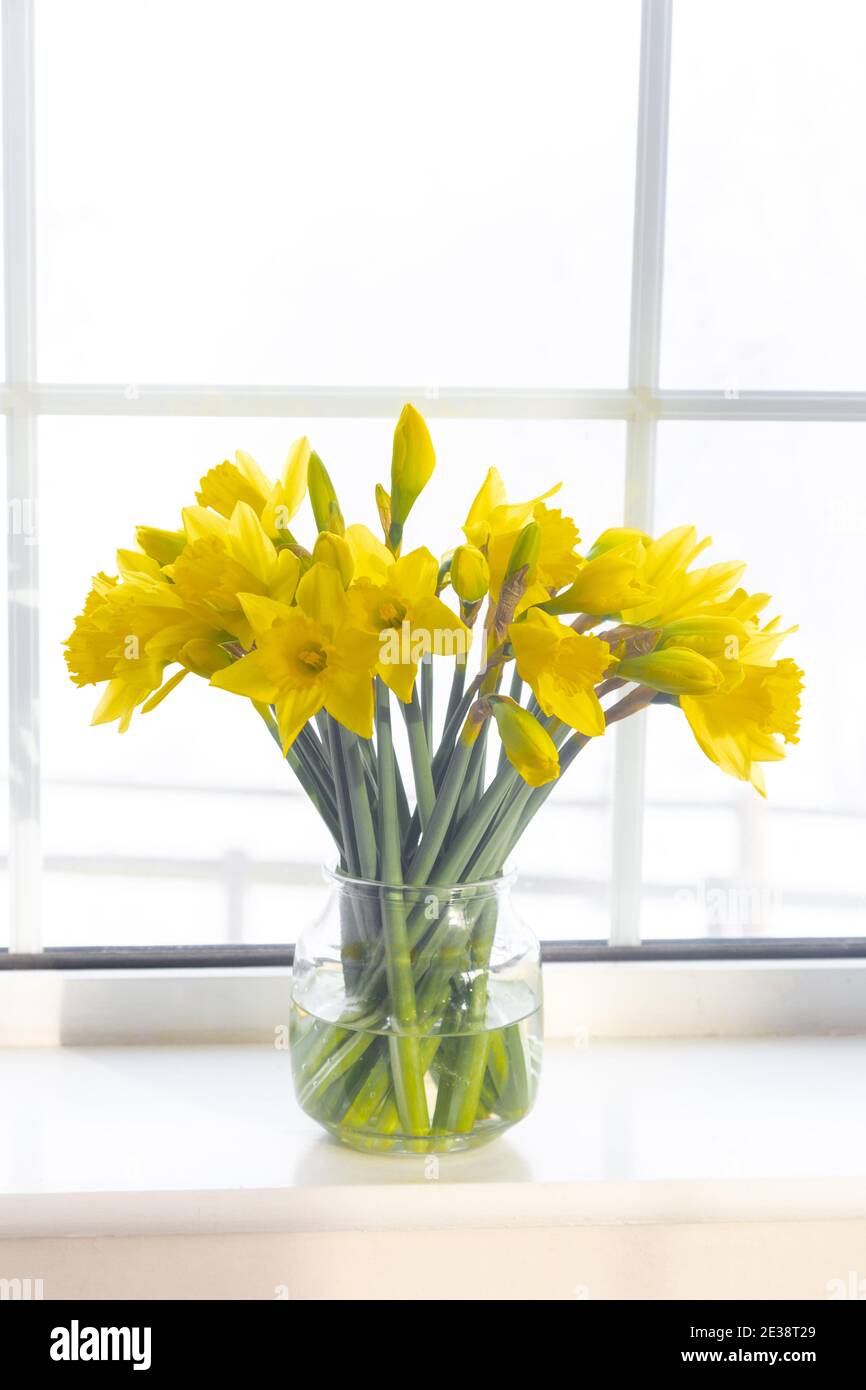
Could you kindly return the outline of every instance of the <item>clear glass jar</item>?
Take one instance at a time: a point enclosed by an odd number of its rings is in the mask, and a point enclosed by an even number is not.
[[[450,886],[395,887],[330,873],[331,895],[323,917],[300,935],[295,951],[292,993],[291,1050],[295,1087],[302,1109],[340,1140],[364,1151],[414,1154],[453,1151],[484,1143],[525,1117],[535,1100],[542,1052],[542,993],[539,942],[513,911],[510,878]]]

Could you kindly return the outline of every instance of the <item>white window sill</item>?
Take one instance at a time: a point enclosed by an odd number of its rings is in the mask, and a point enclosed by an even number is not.
[[[548,1044],[540,1101],[529,1119],[486,1149],[438,1159],[360,1156],[331,1142],[300,1112],[293,1098],[288,1055],[274,1049],[251,1047],[116,1047],[6,1050],[1,1056],[4,1122],[0,1148],[0,1238],[423,1229],[591,1224],[819,1221],[866,1219],[866,1109],[862,1104],[866,1037],[738,1040],[604,1041],[577,1048],[562,1041]]]
[[[545,1031],[548,1038],[702,1038],[861,1033],[866,1029],[866,958],[842,959],[593,962],[544,965]],[[286,967],[255,968],[61,969],[0,970],[0,1048],[53,1045],[268,1043],[274,1038],[275,1021],[285,1021],[291,974]]]

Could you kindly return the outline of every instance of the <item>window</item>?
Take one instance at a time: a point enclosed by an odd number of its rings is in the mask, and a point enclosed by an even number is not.
[[[800,3],[691,0],[411,5],[219,0],[5,0],[3,7],[4,415],[9,526],[2,542],[12,621],[0,615],[0,650],[8,650],[8,812],[0,810],[0,850],[13,908],[0,942],[13,956],[63,948],[282,945],[322,897],[318,866],[330,849],[289,774],[240,701],[188,685],[127,736],[87,727],[94,692],[69,685],[59,649],[96,567],[107,568],[137,522],[168,526],[204,471],[241,446],[273,472],[301,432],[350,479],[345,506],[368,518],[400,405],[411,398],[429,417],[440,464],[429,498],[443,550],[469,474],[495,461],[517,493],[524,470],[564,482],[585,540],[618,518],[654,531],[686,519],[714,533],[716,557],[743,556],[801,632],[797,648],[808,678],[800,749],[772,775],[768,804],[703,762],[682,722],[661,707],[598,742],[559,789],[521,847],[522,886],[550,943],[718,942],[866,938],[862,720],[834,676],[844,647],[847,691],[857,690],[855,543],[866,524],[866,361],[864,357],[866,180],[856,141],[865,116],[866,16],[853,0]]]

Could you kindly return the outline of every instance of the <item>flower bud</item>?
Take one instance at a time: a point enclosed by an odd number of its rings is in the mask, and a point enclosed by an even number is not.
[[[657,650],[647,654],[628,657],[619,662],[616,672],[618,678],[639,683],[664,693],[709,695],[717,691],[722,682],[722,674],[717,666],[705,656],[686,648],[674,647],[663,650]]]
[[[173,563],[178,557],[187,543],[187,537],[184,531],[171,531],[145,526],[137,526],[135,539],[145,554],[162,566]]]
[[[435,464],[435,454],[428,428],[423,418],[411,404],[406,404],[403,409],[394,432],[391,479],[391,519],[388,532],[389,542],[394,553],[398,552],[405,522],[415,502],[432,475]]]
[[[330,566],[338,571],[344,588],[348,587],[354,572],[354,563],[349,543],[342,537],[332,532],[324,531],[319,534],[313,548],[312,557],[313,563],[320,562]]]
[[[613,548],[625,545],[633,545],[637,543],[648,545],[651,540],[650,536],[643,532],[633,528],[620,527],[607,529],[599,536],[589,551],[587,557],[590,561]]]
[[[375,497],[378,514],[384,537],[388,538],[392,520],[391,498],[385,489],[380,483],[375,485]]]
[[[491,696],[489,701],[507,759],[529,786],[538,787],[556,779],[560,772],[558,752],[549,734],[532,714],[509,697]]]
[[[737,661],[747,644],[749,635],[744,624],[730,615],[707,615],[690,616],[667,623],[662,629],[659,646],[668,648],[683,646],[700,653],[715,661]]]
[[[490,575],[488,563],[482,551],[473,545],[465,544],[457,547],[451,558],[450,570],[452,587],[459,598],[467,603],[475,603],[481,600],[489,589]]]
[[[201,638],[188,641],[181,649],[179,656],[182,665],[193,673],[208,679],[218,671],[232,665],[232,658],[219,643],[208,639]]]
[[[525,568],[527,572],[527,580],[531,579],[533,571],[537,563],[540,552],[541,542],[541,529],[537,522],[531,520],[520,532],[513,546],[506,570],[506,580]]]
[[[311,452],[308,467],[308,490],[318,532],[329,531],[340,536],[344,534],[345,524],[336,493],[328,473],[318,453]]]

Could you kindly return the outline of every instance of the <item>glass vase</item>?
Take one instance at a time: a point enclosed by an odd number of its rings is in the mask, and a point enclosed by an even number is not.
[[[302,1109],[340,1141],[367,1152],[416,1154],[455,1151],[485,1143],[525,1117],[535,1100],[542,1052],[542,996],[539,944],[513,910],[510,878],[449,886],[394,887],[332,873],[328,907],[319,921],[301,933],[295,951],[290,1039],[294,1084]]]

